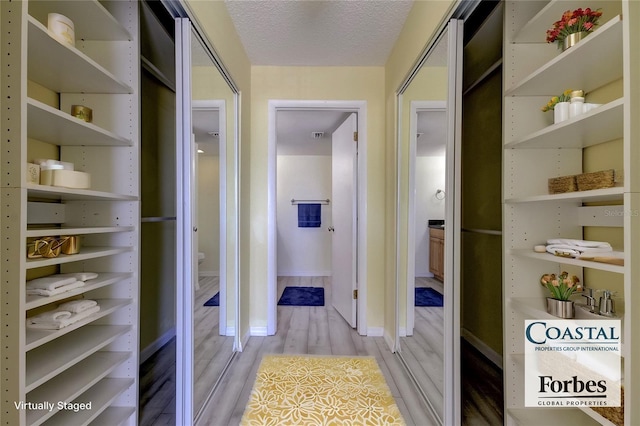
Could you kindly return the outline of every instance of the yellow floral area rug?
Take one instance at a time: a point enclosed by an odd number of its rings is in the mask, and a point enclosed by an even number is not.
[[[241,422],[242,426],[287,425],[406,425],[374,357],[319,356],[307,355],[265,355],[260,365],[252,392]]]

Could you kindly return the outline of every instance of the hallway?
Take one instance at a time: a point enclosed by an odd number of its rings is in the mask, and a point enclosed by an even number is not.
[[[398,406],[408,425],[424,426],[438,424],[429,415],[398,357],[390,351],[383,338],[361,336],[344,321],[336,310],[329,304],[321,307],[306,307],[278,306],[278,329],[275,336],[251,337],[242,353],[237,354],[218,389],[203,411],[199,425],[225,426],[239,424],[249,397],[260,361],[264,354],[284,354],[289,353],[364,356],[375,356]],[[175,339],[150,358],[141,368],[141,384],[140,399],[141,425],[163,426],[175,424]],[[463,343],[463,369],[465,376],[476,380],[465,382],[467,386],[463,391],[463,413],[464,425],[491,425],[501,422],[502,397],[498,392],[486,390],[501,389],[501,373],[470,346]],[[278,281],[278,296],[287,285],[304,286],[321,286],[325,288],[325,301],[330,300],[331,277],[280,277]],[[442,375],[441,371],[430,371],[431,375]]]

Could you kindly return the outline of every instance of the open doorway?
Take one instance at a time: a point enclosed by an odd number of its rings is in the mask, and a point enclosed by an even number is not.
[[[364,164],[365,153],[362,149],[365,134],[363,130],[366,104],[362,102],[328,101],[269,101],[269,177],[268,324],[266,334],[275,334],[278,327],[278,303],[285,287],[320,287],[324,289],[325,305],[361,334],[366,334],[365,303],[366,294],[363,255],[357,248],[363,244],[366,219],[362,214],[366,182]],[[310,210],[314,220],[308,223],[304,219]],[[292,134],[293,129],[299,129],[299,137]],[[342,177],[335,176],[341,171]]]
[[[407,285],[407,309],[406,330],[400,329],[400,336],[412,336],[416,318],[424,318],[432,314],[431,309],[437,317],[443,315],[437,311],[442,309],[441,304],[435,300],[444,295],[444,247],[446,180],[446,101],[412,101],[410,113],[410,154],[409,163],[410,177],[409,208],[409,231]],[[416,305],[416,292],[425,300]]]

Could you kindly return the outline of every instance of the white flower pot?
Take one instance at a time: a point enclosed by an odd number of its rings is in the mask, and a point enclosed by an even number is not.
[[[560,102],[555,105],[554,110],[554,123],[558,123],[569,119],[570,102]]]

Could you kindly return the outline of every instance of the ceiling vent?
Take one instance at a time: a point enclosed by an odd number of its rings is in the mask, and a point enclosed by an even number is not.
[[[313,139],[319,139],[323,138],[324,134],[324,132],[312,132],[311,134]]]

